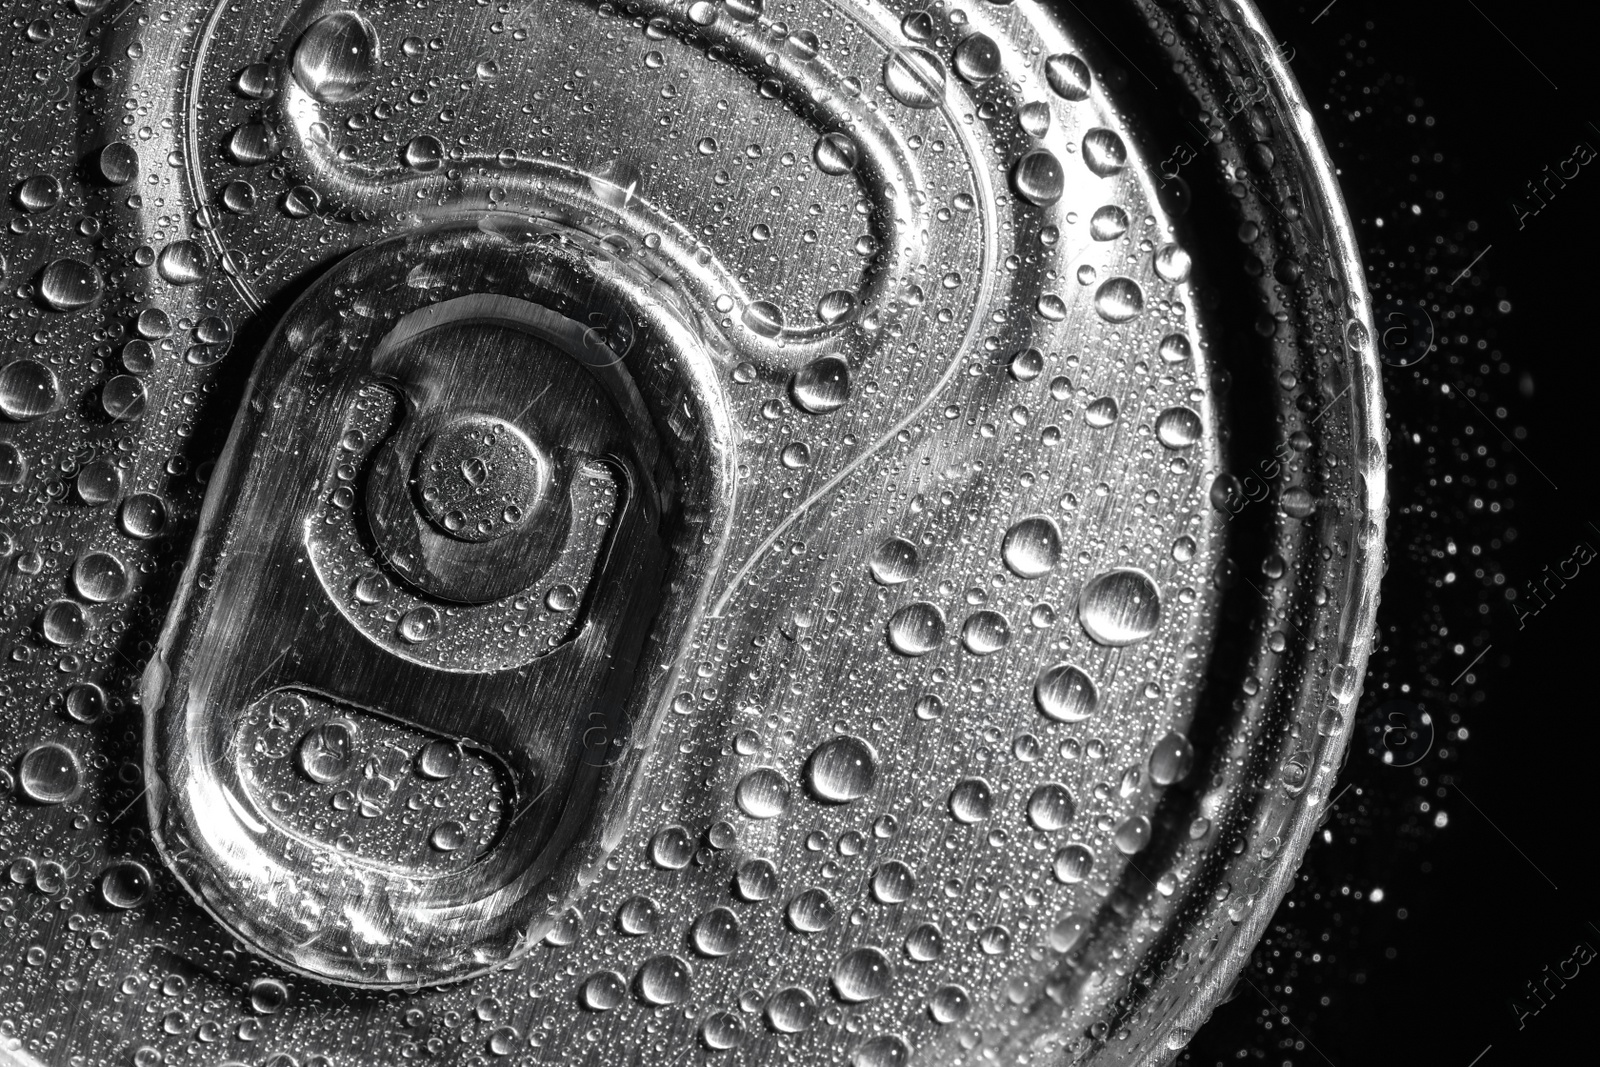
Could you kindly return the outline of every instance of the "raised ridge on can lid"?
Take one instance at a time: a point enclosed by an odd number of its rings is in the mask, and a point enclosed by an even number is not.
[[[0,537],[8,613],[6,858],[16,891],[0,941],[21,964],[3,985],[23,1057],[155,1063],[198,1040],[219,1059],[641,1062],[736,1051],[743,1063],[1166,1062],[1222,1000],[1277,904],[1332,793],[1368,651],[1382,560],[1384,453],[1370,314],[1344,208],[1310,115],[1258,12],[1243,2],[868,4],[852,0],[348,8],[319,2],[179,6],[149,25],[113,4],[27,17],[11,79],[17,221],[0,240],[15,313],[35,323],[0,356]],[[90,131],[81,168],[64,131]]]

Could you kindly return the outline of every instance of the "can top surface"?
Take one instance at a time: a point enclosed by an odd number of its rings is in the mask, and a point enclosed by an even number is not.
[[[1239,4],[869,4],[833,0],[686,4],[183,5],[168,12],[93,2],[15,23],[11,227],[0,239],[12,323],[0,359],[0,546],[6,613],[4,822],[7,1055],[21,1062],[390,1062],[663,1062],[680,1055],[745,1063],[1144,1062],[1170,1059],[1225,993],[1280,897],[1331,794],[1370,640],[1382,548],[1384,452],[1369,312],[1344,210],[1307,110],[1255,10]]]

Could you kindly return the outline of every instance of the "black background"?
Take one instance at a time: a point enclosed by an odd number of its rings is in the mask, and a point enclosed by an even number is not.
[[[1525,987],[1565,967],[1580,942],[1600,950],[1593,858],[1600,741],[1595,702],[1600,558],[1550,595],[1536,615],[1526,584],[1563,564],[1581,541],[1600,549],[1595,467],[1600,418],[1595,284],[1600,278],[1600,156],[1549,193],[1537,214],[1524,186],[1570,159],[1581,142],[1600,152],[1594,39],[1583,29],[1588,6],[1502,1],[1264,3],[1263,11],[1318,117],[1355,222],[1375,300],[1406,299],[1429,310],[1439,337],[1435,351],[1413,367],[1385,369],[1391,440],[1390,567],[1379,617],[1381,636],[1361,703],[1369,728],[1386,700],[1409,699],[1426,709],[1437,730],[1429,755],[1407,769],[1383,764],[1373,733],[1357,737],[1339,788],[1347,786],[1234,996],[1194,1038],[1180,1063],[1356,1064],[1413,1061],[1458,1067],[1596,1060],[1591,1014],[1600,1002],[1600,958],[1519,1022],[1512,1001],[1536,1008]]]

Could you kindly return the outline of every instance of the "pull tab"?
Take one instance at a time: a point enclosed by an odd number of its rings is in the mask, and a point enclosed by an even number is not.
[[[545,929],[573,882],[573,843],[595,834],[594,812],[606,802],[606,772],[634,728],[636,667],[661,601],[667,559],[656,478],[660,449],[640,395],[606,336],[549,305],[581,310],[559,286],[522,285],[539,300],[486,291],[429,304],[428,287],[379,285],[374,275],[401,269],[424,241],[383,244],[345,260],[291,309],[267,346],[219,467],[188,569],[147,682],[150,774],[158,846],[190,891],[241,938],[288,966],[331,980],[370,985],[413,985],[462,978],[511,957]]]

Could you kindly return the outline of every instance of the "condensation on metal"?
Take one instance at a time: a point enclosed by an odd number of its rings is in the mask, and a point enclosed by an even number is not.
[[[1257,12],[1241,3],[873,4],[846,2],[147,5],[88,1],[12,12],[10,223],[0,242],[9,324],[0,358],[0,588],[4,588],[1,1059],[32,1062],[795,1062],[1161,1062],[1174,1057],[1232,985],[1328,805],[1365,664],[1382,564],[1384,453],[1369,308],[1343,205],[1307,108]]]

